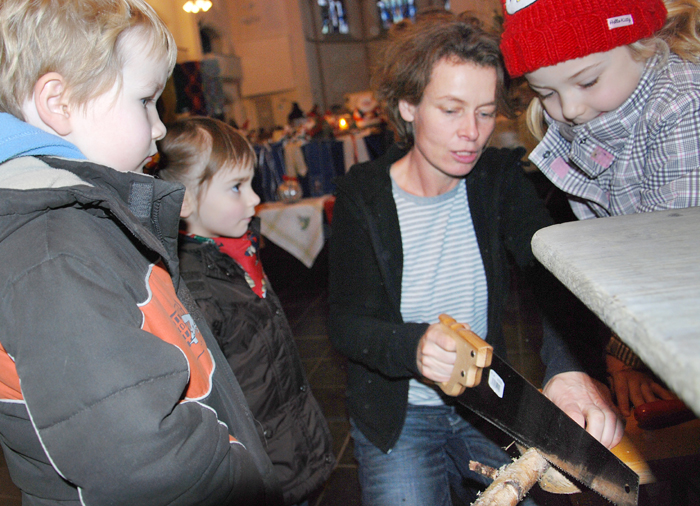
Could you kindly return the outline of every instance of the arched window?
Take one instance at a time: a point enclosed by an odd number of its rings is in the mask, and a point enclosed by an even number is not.
[[[380,20],[383,28],[388,29],[394,24],[406,19],[415,20],[416,11],[415,0],[377,0],[377,6]]]
[[[322,22],[322,34],[332,34],[336,33],[345,34],[349,34],[349,28],[347,23],[345,7],[342,0],[318,0],[318,4],[320,9]]]
[[[415,21],[416,12],[420,9],[433,8],[443,8],[450,11],[450,0],[377,0],[378,17],[379,17],[382,29],[388,29],[394,24],[406,19]]]

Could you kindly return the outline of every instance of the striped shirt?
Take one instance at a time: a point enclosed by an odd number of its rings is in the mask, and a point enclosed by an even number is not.
[[[672,53],[665,65],[656,66],[659,57],[650,59],[634,92],[619,108],[582,125],[568,128],[546,116],[549,127],[544,138],[531,153],[530,160],[558,187],[568,194],[572,209],[579,219],[611,216],[685,207],[700,206],[700,64],[689,63]]]
[[[440,313],[447,313],[458,321],[468,323],[474,332],[485,339],[487,331],[487,287],[485,273],[469,210],[465,181],[463,178],[454,189],[442,195],[431,197],[420,197],[404,192],[392,179],[393,195],[398,213],[403,250],[403,271],[401,293],[401,312],[404,322],[417,322],[436,323]],[[409,388],[409,404],[440,405],[442,401],[435,390],[416,380],[411,380]]]

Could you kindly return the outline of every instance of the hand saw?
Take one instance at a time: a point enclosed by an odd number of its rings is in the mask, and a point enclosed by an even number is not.
[[[461,404],[496,426],[515,440],[519,444],[537,449],[550,463],[619,506],[636,506],[638,498],[639,476],[574,421],[502,359],[494,354],[490,345],[447,315],[440,315],[440,322],[457,344],[457,360],[450,380],[440,385],[441,389]]]

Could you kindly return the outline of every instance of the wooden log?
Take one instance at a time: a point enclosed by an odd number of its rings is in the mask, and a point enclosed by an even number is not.
[[[500,469],[495,480],[477,499],[471,506],[514,506],[523,499],[532,487],[540,478],[549,467],[549,463],[534,448],[530,448],[520,457],[512,463]]]

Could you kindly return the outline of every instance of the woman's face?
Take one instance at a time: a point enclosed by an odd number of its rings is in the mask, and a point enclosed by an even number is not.
[[[402,118],[413,125],[414,143],[412,153],[422,177],[436,178],[453,187],[457,180],[468,174],[477,163],[495,127],[497,74],[495,68],[478,66],[472,63],[444,59],[435,64],[430,81],[418,106],[400,100],[399,107]]]

